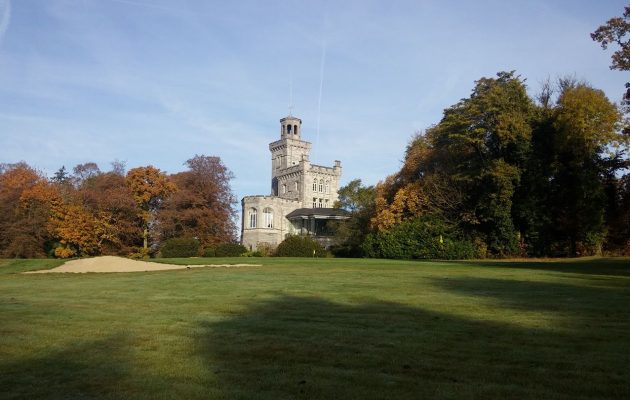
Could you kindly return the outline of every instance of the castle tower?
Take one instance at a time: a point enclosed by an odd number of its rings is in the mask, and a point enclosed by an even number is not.
[[[298,118],[290,115],[280,120],[280,140],[270,143],[269,148],[271,153],[272,163],[272,177],[271,194],[275,196],[289,197],[283,195],[287,194],[287,190],[280,188],[278,182],[278,178],[282,175],[286,175],[289,170],[296,168],[302,163],[308,162],[309,155],[311,147],[311,143],[301,140],[301,127],[302,121]],[[298,192],[298,187],[292,187],[294,193],[290,197],[295,199]],[[298,186],[303,185],[300,182]]]
[[[301,119],[290,115],[280,120],[280,139],[269,144],[272,166],[271,195],[263,195],[245,196],[242,200],[242,221],[241,242],[248,248],[254,250],[262,243],[275,248],[288,234],[309,235],[314,237],[327,247],[333,243],[329,234],[327,222],[331,220],[343,220],[349,218],[344,211],[332,208],[338,197],[338,188],[342,170],[340,161],[336,161],[332,167],[311,164],[309,160],[311,144],[301,138]]]

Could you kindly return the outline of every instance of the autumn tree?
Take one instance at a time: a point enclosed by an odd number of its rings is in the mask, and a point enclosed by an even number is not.
[[[101,172],[97,164],[93,162],[89,162],[77,165],[73,169],[73,179],[75,186],[79,187],[85,182],[92,178],[98,176]]]
[[[177,188],[162,171],[152,166],[140,167],[129,170],[126,176],[126,183],[130,189],[134,200],[140,211],[138,214],[142,222],[143,234],[143,249],[148,252],[148,246],[149,230],[154,220],[156,213],[162,206],[165,200],[172,194],[176,192]]]
[[[45,247],[50,238],[46,228],[49,215],[49,209],[47,201],[41,201],[52,194],[47,184],[47,179],[42,174],[23,162],[15,164],[3,164],[0,168],[0,255],[7,257],[40,257],[45,255]]]
[[[85,182],[78,194],[83,208],[90,213],[103,225],[108,224],[116,229],[106,237],[102,237],[100,241],[100,249],[103,254],[127,255],[131,252],[132,248],[142,246],[142,221],[139,216],[139,210],[130,187],[126,183],[125,177],[116,171],[102,173]]]
[[[621,117],[615,105],[608,100],[603,92],[592,88],[586,84],[579,84],[565,88],[561,92],[552,116],[553,148],[555,152],[550,168],[553,173],[548,185],[551,196],[548,206],[553,213],[550,224],[558,238],[566,238],[568,255],[600,254],[606,233],[605,218],[607,199],[605,188],[605,176],[614,176],[616,168],[610,162],[612,152],[626,141],[616,128]]]
[[[512,72],[501,72],[494,78],[483,78],[477,81],[470,97],[445,110],[441,122],[415,138],[407,149],[405,162],[401,171],[376,187],[376,214],[372,221],[373,226],[379,231],[387,230],[405,221],[423,217],[429,220],[445,222],[445,229],[463,237],[478,240],[493,254],[500,255],[516,254],[519,250],[518,231],[512,218],[513,198],[519,184],[524,164],[529,156],[531,132],[530,121],[534,105],[527,95],[524,82]]]
[[[615,17],[610,19],[603,25],[597,28],[595,32],[591,33],[591,37],[594,41],[599,42],[605,51],[610,45],[617,46],[617,50],[613,51],[611,69],[623,71],[630,70],[630,6],[625,6],[622,17]],[[630,101],[630,83],[626,83],[626,91],[623,98],[626,102]]]
[[[164,204],[163,208],[158,214],[158,227],[163,240],[178,237],[196,237],[203,248],[220,243],[234,242],[235,238],[235,226],[234,222],[236,202],[230,186],[230,180],[234,177],[230,170],[224,165],[219,157],[197,155],[184,163],[189,170],[170,176],[179,189]]]

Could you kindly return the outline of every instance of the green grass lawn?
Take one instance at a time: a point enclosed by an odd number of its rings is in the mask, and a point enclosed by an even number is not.
[[[250,258],[246,259],[182,259],[161,261],[182,263],[261,262],[262,267],[193,269],[142,273],[24,275],[18,272],[58,266],[59,260],[0,260],[0,399],[26,398],[233,399],[412,399],[423,398],[482,399],[630,399],[630,259],[586,259],[555,262],[422,262],[375,260]]]

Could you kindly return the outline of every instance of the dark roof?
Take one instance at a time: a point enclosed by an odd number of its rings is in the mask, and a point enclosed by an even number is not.
[[[349,213],[343,209],[331,208],[300,208],[293,211],[285,217],[289,219],[306,218],[310,217],[326,219],[344,219],[349,217]]]

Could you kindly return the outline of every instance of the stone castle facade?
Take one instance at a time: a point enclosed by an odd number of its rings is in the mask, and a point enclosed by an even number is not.
[[[263,195],[245,196],[242,200],[242,222],[241,243],[250,250],[255,250],[261,243],[274,248],[289,235],[311,235],[325,245],[330,241],[327,228],[327,221],[347,218],[344,212],[332,206],[338,198],[338,190],[342,170],[340,161],[335,161],[334,166],[329,167],[312,164],[309,160],[311,143],[301,139],[302,127],[302,120],[290,115],[280,120],[280,139],[269,144],[271,155],[271,195]]]

